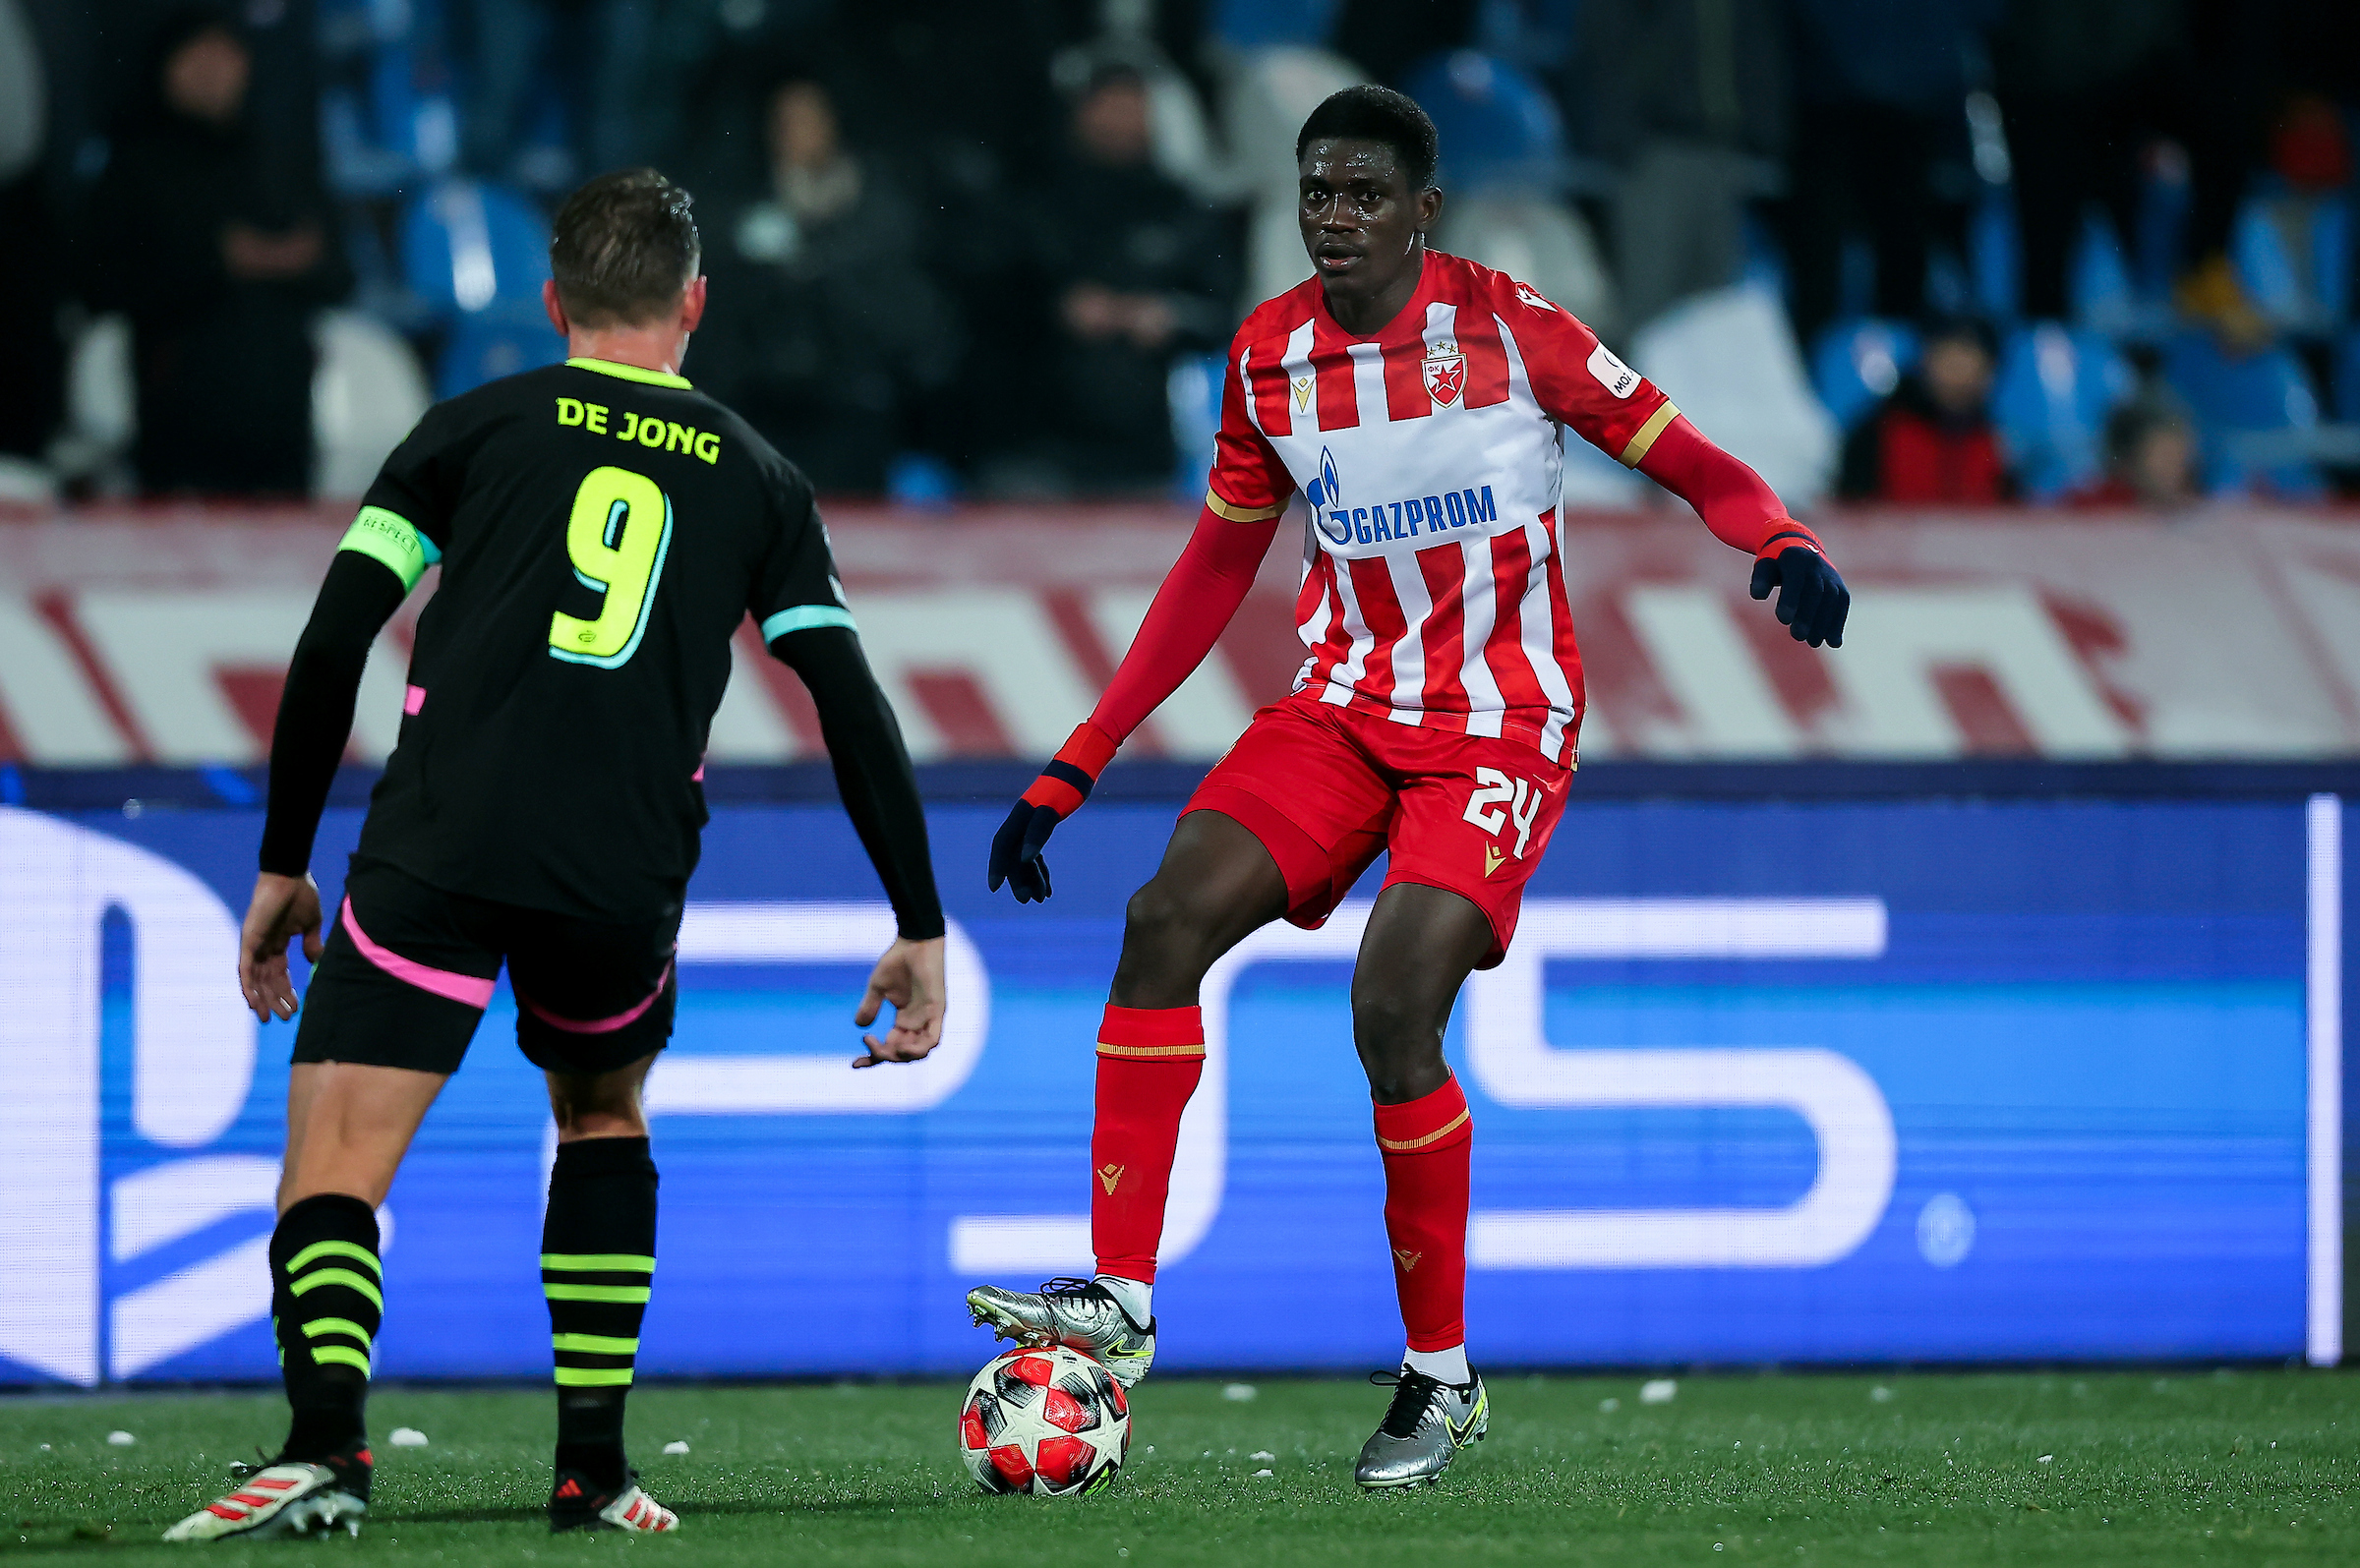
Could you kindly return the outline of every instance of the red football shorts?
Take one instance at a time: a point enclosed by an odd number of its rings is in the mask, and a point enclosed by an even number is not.
[[[1183,813],[1212,809],[1241,823],[1267,847],[1287,881],[1289,922],[1309,929],[1322,925],[1380,852],[1390,852],[1386,886],[1409,882],[1456,893],[1478,905],[1492,924],[1496,943],[1479,967],[1500,963],[1515,929],[1524,886],[1540,860],[1564,806],[1570,773],[1524,743],[1402,724],[1327,703],[1301,692],[1264,708],[1192,796]]]

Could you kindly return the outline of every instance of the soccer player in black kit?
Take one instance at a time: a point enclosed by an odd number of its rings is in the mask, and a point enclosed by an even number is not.
[[[242,936],[240,984],[258,1016],[296,1016],[285,949],[299,935],[315,964],[293,1052],[287,1144],[270,1255],[273,1317],[293,1422],[280,1455],[166,1535],[183,1540],[359,1528],[371,1482],[363,1405],[384,1301],[375,1213],[424,1114],[461,1060],[504,959],[518,1006],[518,1046],[546,1074],[559,1134],[540,1261],[552,1320],[559,1411],[551,1527],[669,1532],[678,1521],[638,1486],[622,1448],[622,1414],[655,1264],[657,1180],[639,1089],[674,1021],[676,937],[704,821],[702,748],[731,669],[730,638],[747,613],[811,692],[845,803],[895,908],[900,937],[878,961],[855,1020],[866,1027],[890,1000],[896,1016],[854,1068],[922,1059],[939,1041],[944,1009],[943,920],[914,779],[896,720],[869,672],[805,479],[748,427],[677,374],[707,289],[687,194],[645,169],[601,177],[574,194],[556,219],[546,303],[570,358],[438,404],[386,461],[329,569],[291,665],[275,728],[261,871]],[[442,574],[418,625],[398,744],[374,794],[338,910],[324,912],[308,870],[315,833],[349,728],[368,648],[427,567]]]

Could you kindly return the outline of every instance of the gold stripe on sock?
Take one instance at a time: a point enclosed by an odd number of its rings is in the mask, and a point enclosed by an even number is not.
[[[1444,1127],[1431,1133],[1413,1139],[1401,1140],[1388,1139],[1380,1134],[1377,1139],[1383,1151],[1390,1153],[1413,1152],[1436,1143],[1467,1124],[1471,1117],[1470,1111],[1463,1108],[1458,1115]]]
[[[1206,1047],[1203,1043],[1153,1046],[1140,1046],[1120,1045],[1100,1040],[1097,1045],[1097,1053],[1101,1056],[1131,1059],[1160,1060],[1169,1059],[1202,1058],[1206,1056]]]

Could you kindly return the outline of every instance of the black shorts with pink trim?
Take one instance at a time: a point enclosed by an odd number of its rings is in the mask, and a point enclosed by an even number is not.
[[[677,1000],[675,954],[680,908],[641,921],[603,923],[448,893],[383,862],[354,857],[324,956],[305,992],[293,1059],[297,1064],[335,1061],[447,1074],[457,1071],[505,962],[517,1006],[518,1047],[544,1071],[585,1074],[612,1071],[662,1049],[671,1037]]]

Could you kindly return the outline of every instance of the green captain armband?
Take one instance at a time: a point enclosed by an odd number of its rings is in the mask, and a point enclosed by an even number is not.
[[[415,587],[427,567],[440,561],[442,551],[404,518],[384,508],[367,504],[362,507],[337,548],[377,558],[398,577],[406,591]]]

